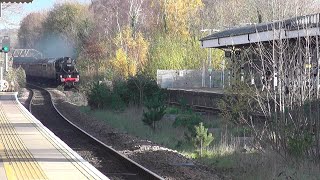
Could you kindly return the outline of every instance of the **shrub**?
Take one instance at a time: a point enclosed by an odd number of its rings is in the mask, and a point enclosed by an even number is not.
[[[7,80],[10,85],[9,91],[18,91],[21,89],[19,88],[25,87],[26,83],[26,76],[25,72],[23,68],[19,67],[20,68],[13,68],[9,70],[9,71],[6,75],[5,79]],[[12,84],[13,82],[13,88],[12,86],[11,82]]]
[[[255,110],[250,107],[255,107],[258,105],[254,104],[249,104],[254,102],[250,101],[251,98],[250,95],[254,93],[242,82],[234,82],[232,87],[227,88],[225,94],[224,98],[221,99],[218,104],[218,107],[221,113],[220,114],[226,122],[236,125],[244,125],[249,118],[249,111]],[[237,94],[233,93],[237,91]]]
[[[136,75],[138,76],[131,77],[128,79],[127,84],[128,91],[130,92],[130,100],[132,103],[142,105],[142,104],[146,99],[150,99],[156,93],[161,91],[161,90],[154,79],[153,79],[148,76],[141,74]]]
[[[128,82],[123,81],[119,81],[114,83],[113,92],[119,96],[122,102],[126,104],[127,106],[130,102],[130,99],[131,93],[128,88],[127,83]]]
[[[155,125],[156,122],[161,120],[165,113],[166,107],[166,103],[165,105],[163,94],[161,93],[157,93],[155,94],[145,102],[145,105],[148,110],[148,111],[143,113],[143,117],[142,121],[147,125],[151,127],[154,131],[156,127]]]
[[[82,84],[81,90],[87,92],[88,102],[89,106],[94,109],[111,108],[117,110],[123,110],[125,106],[131,104],[129,103],[142,105],[143,100],[151,99],[152,100],[155,94],[161,94],[161,101],[165,102],[165,97],[161,90],[157,85],[155,81],[148,77],[144,75],[138,75],[135,77],[131,77],[126,81],[120,81],[114,82],[112,88],[104,84],[99,85],[98,83],[91,84],[88,89],[88,84]]]
[[[198,124],[200,125],[193,127],[195,128],[196,136],[192,139],[195,147],[200,149],[200,156],[201,158],[203,153],[203,149],[210,145],[210,144],[214,139],[212,133],[208,133],[208,128],[205,128],[202,122]]]
[[[186,112],[190,112],[191,110],[188,106],[186,98],[179,98],[178,103],[180,104],[181,108],[181,110]]]
[[[88,102],[89,106],[93,109],[102,109],[107,107],[111,100],[111,92],[106,85],[97,83],[93,83],[93,84],[89,92],[88,97]]]
[[[92,82],[96,81],[95,80],[95,79],[85,76],[81,76],[80,79],[81,79],[78,85],[77,85],[80,92],[81,92],[87,95],[88,96],[92,88]]]
[[[168,107],[166,110],[166,114],[179,114],[180,113],[180,109],[176,107]]]
[[[177,116],[173,124],[173,127],[184,127],[188,128],[188,130],[192,132],[194,128],[194,126],[199,124],[202,120],[201,117],[195,114],[181,114]]]
[[[239,127],[232,129],[232,132],[233,136],[242,137],[246,137],[252,133],[252,129],[248,127],[242,126],[244,127]]]
[[[298,158],[304,157],[304,153],[311,147],[313,142],[312,137],[312,135],[307,133],[303,133],[301,134],[295,134],[294,136],[290,137],[288,137],[288,151],[291,156]]]
[[[123,111],[126,106],[125,102],[123,100],[120,95],[116,93],[112,93],[111,96],[111,101],[110,105],[113,110],[118,110]]]

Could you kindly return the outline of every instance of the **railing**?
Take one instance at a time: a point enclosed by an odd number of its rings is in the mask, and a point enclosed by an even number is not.
[[[12,56],[15,57],[32,57],[38,59],[39,59],[43,58],[43,54],[40,52],[34,49],[14,49],[12,52]]]

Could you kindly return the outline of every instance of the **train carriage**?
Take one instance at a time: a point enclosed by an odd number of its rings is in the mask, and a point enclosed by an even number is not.
[[[53,81],[59,84],[63,84],[65,86],[73,86],[80,81],[78,69],[77,71],[75,60],[69,57],[55,58],[40,59],[27,57],[14,57],[13,60],[13,67],[17,67],[21,66],[25,71],[27,78],[37,78],[46,79],[50,81]]]

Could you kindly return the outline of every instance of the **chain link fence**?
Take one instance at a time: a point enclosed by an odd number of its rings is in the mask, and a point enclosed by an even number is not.
[[[214,70],[210,73],[209,71],[195,70],[157,70],[157,81],[158,85],[162,88],[196,88],[223,88],[229,84],[229,72],[227,71],[216,71]]]

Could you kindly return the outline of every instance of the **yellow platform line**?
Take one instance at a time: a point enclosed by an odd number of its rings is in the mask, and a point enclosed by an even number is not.
[[[0,127],[1,133],[1,140],[3,145],[3,149],[0,154],[5,156],[2,158],[10,163],[5,163],[5,170],[7,175],[9,179],[48,179],[40,166],[36,161],[25,145],[22,140],[17,133],[15,129],[10,123],[5,114],[2,104],[0,106],[0,122],[2,126]]]
[[[9,162],[4,161],[3,164],[5,169],[6,175],[8,180],[16,180],[18,179],[16,174],[13,168],[10,164]],[[0,145],[0,157],[2,160],[6,160],[7,159],[5,154],[5,150],[2,143]]]
[[[17,160],[21,163],[16,163],[21,167],[22,165],[22,169],[19,169],[22,174],[23,174],[23,178],[30,177],[33,179],[43,179],[36,169],[38,169],[37,168],[34,163],[34,159],[30,153],[24,145],[23,141],[20,138],[15,131],[14,127],[9,125],[11,125],[7,120],[7,123],[3,123],[3,126],[7,126],[4,130],[11,135],[4,139],[7,143],[7,145],[10,149],[7,154],[11,153],[13,160]],[[6,115],[2,114],[3,119],[1,120],[5,119],[6,121]],[[23,161],[19,161],[19,158],[22,160]],[[5,112],[0,112],[3,113],[4,113]]]
[[[81,162],[75,161],[73,161],[79,159],[76,157],[70,152],[66,149],[68,151],[63,150],[65,149],[61,144],[60,144],[56,142],[56,141],[50,134],[39,127],[35,125],[34,125],[39,131],[55,148],[72,164],[88,179],[102,179],[94,173],[95,172],[90,171],[83,166],[87,166]],[[22,113],[26,116],[29,121],[29,122],[33,123],[35,122],[31,119],[33,118],[23,110],[22,110],[20,106],[18,106],[19,109],[21,113]]]
[[[25,175],[25,171],[23,168],[22,163],[18,163],[17,161],[11,159],[15,158],[20,158],[20,156],[18,157],[14,154],[17,154],[16,149],[12,144],[12,140],[7,136],[10,136],[10,131],[9,133],[6,129],[5,117],[3,115],[2,108],[0,108],[0,121],[1,125],[2,125],[0,129],[2,134],[1,135],[1,140],[4,150],[2,154],[3,154],[3,158],[5,162],[8,161],[8,166],[5,167],[6,173],[8,176],[9,177],[14,177],[12,171],[10,170],[13,170],[16,178],[18,179],[22,179]]]
[[[28,167],[28,163],[24,162],[26,161],[30,161],[32,159],[29,159],[28,154],[26,157],[26,153],[24,150],[19,144],[19,137],[12,130],[13,127],[10,127],[8,123],[5,120],[6,118],[3,113],[2,108],[1,111],[1,117],[2,115],[1,122],[3,126],[2,125],[1,131],[8,135],[2,136],[2,141],[6,147],[5,150],[7,158],[12,165],[12,167],[17,171],[15,171],[20,180],[20,178],[27,179],[29,179],[30,175],[28,170],[33,167]],[[31,174],[32,179],[39,179],[33,175],[38,173],[33,173],[32,176]],[[18,176],[23,176],[21,177]]]
[[[30,170],[32,175],[37,179],[45,179],[46,177],[46,176],[40,166],[36,161],[32,154],[31,153],[25,145],[20,137],[16,132],[14,128],[14,127],[11,126],[12,133],[15,134],[16,140],[19,140],[20,143],[16,143],[22,150],[23,155],[24,157],[26,156],[29,158],[25,159],[28,161],[29,169]],[[11,125],[10,122],[9,125]]]
[[[91,171],[89,171],[83,166],[87,166],[82,163],[83,162],[74,161],[74,159],[79,159],[72,154],[72,153],[67,151],[67,152],[62,149],[64,149],[63,146],[56,142],[51,135],[47,132],[43,130],[38,126],[34,125],[39,131],[63,156],[79,170],[86,178],[91,179],[101,179],[101,178]],[[34,123],[34,122],[33,118],[21,108],[15,100],[14,102],[17,106],[22,114],[24,114],[27,118],[29,122]]]

